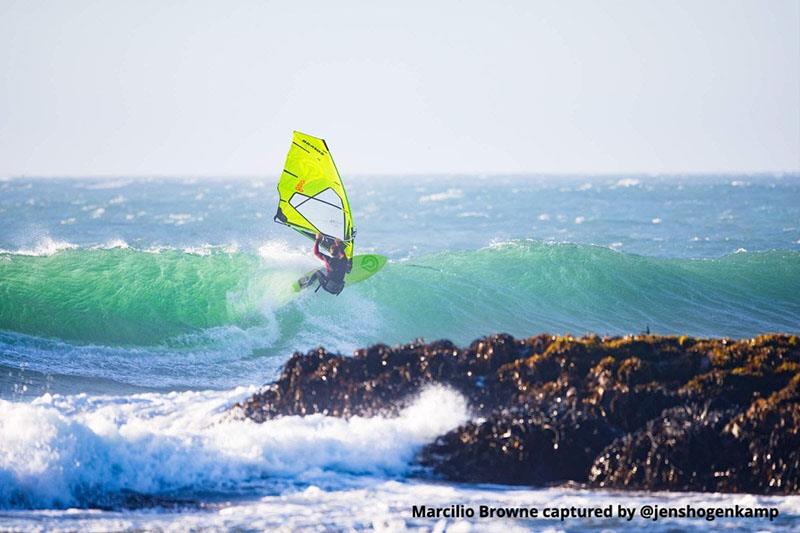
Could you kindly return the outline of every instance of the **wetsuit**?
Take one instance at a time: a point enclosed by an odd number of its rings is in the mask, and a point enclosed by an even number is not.
[[[345,275],[352,269],[352,262],[345,257],[329,257],[323,254],[319,250],[319,242],[317,241],[314,246],[314,255],[324,262],[325,267],[318,270],[308,277],[300,280],[301,287],[307,287],[316,281],[319,281],[319,286],[325,289],[329,293],[337,295],[343,290],[345,284],[344,279]]]

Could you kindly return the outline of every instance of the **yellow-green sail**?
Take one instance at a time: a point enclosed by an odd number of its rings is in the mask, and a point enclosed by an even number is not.
[[[350,207],[345,190],[329,150],[324,140],[295,131],[283,171],[278,183],[279,205],[274,220],[290,227],[313,240],[317,232],[323,235],[322,246],[329,248],[335,238],[344,242],[346,256],[352,259],[355,233]]]

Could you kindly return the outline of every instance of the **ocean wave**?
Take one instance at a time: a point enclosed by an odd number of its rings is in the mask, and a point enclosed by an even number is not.
[[[412,530],[437,531],[473,531],[507,533],[538,531],[561,531],[565,526],[555,527],[559,522],[549,518],[488,520],[484,518],[412,518],[410,511],[414,505],[426,504],[430,508],[451,509],[455,503],[476,510],[482,505],[494,508],[556,508],[620,506],[639,509],[646,505],[668,508],[692,508],[778,507],[781,514],[778,520],[769,523],[769,530],[775,532],[794,532],[800,515],[800,496],[782,496],[770,497],[741,494],[611,492],[562,487],[532,489],[502,486],[446,485],[441,483],[411,480],[392,480],[365,478],[350,479],[339,478],[337,483],[319,483],[253,499],[199,509],[182,508],[178,513],[155,512],[151,509],[131,510],[121,513],[84,509],[41,511],[6,511],[3,525],[13,531],[45,530],[58,532],[89,531],[178,531],[213,530],[303,531],[312,530],[358,531],[363,530],[393,531]],[[713,529],[739,531],[746,530],[741,518],[718,518],[711,523],[704,519],[661,518],[647,523],[638,517],[632,526],[624,517],[600,521],[597,530],[624,530],[639,527],[658,533],[685,531],[703,533]]]
[[[626,188],[639,186],[642,182],[638,179],[634,178],[621,178],[616,182],[612,188]]]
[[[419,198],[420,203],[440,202],[446,200],[463,198],[464,194],[463,190],[456,188],[450,188],[443,192],[424,195]]]
[[[24,247],[13,250],[0,248],[0,255],[14,255],[38,257],[42,257],[51,256],[57,253],[65,250],[76,249],[77,245],[66,241],[54,239],[48,236],[45,236],[37,241],[36,244],[30,247]]]
[[[84,342],[148,344],[206,328],[231,324],[245,325],[262,323],[258,307],[258,294],[251,300],[250,283],[256,281],[257,259],[246,255],[217,253],[199,256],[173,250],[156,253],[145,253],[113,243],[116,247],[104,249],[63,249],[59,252],[34,255],[11,255],[9,260],[0,262],[0,286],[4,295],[0,303],[0,329]]]
[[[98,397],[45,395],[28,404],[0,400],[0,508],[52,508],[110,506],[124,490],[147,495],[167,494],[184,498],[215,491],[226,493],[241,485],[249,487],[282,478],[309,480],[325,479],[327,473],[387,476],[403,475],[420,446],[464,422],[468,415],[465,399],[449,389],[434,387],[422,391],[418,399],[396,418],[352,418],[348,420],[324,416],[285,417],[262,424],[233,419],[223,412],[229,405],[254,391],[245,387],[223,392],[192,392]]]
[[[162,249],[145,252],[127,247],[125,241],[111,241],[101,249],[82,249],[53,241],[30,253],[4,254],[0,266],[0,330],[94,344],[153,346],[220,327],[253,328],[275,323],[280,335],[302,337],[328,346],[349,339],[348,347],[374,342],[400,342],[421,336],[466,341],[478,334],[502,331],[526,335],[537,331],[621,333],[643,330],[647,326],[661,333],[734,336],[739,337],[769,331],[797,331],[800,327],[800,253],[787,251],[735,253],[718,259],[691,260],[653,258],[622,253],[602,247],[528,241],[499,241],[484,249],[440,253],[400,262],[390,262],[380,274],[334,298],[313,293],[292,297],[290,282],[317,264],[309,254],[279,241],[265,243],[256,254],[212,246],[189,250]]]

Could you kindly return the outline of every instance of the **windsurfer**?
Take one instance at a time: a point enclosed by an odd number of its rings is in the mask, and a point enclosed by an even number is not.
[[[335,239],[330,247],[330,258],[318,250],[323,237],[317,232],[313,250],[314,255],[324,263],[324,267],[299,280],[299,284],[302,288],[306,288],[315,282],[319,282],[319,287],[324,288],[327,292],[337,295],[343,290],[345,284],[344,279],[346,274],[352,270],[352,261],[346,257],[344,244],[340,239]]]

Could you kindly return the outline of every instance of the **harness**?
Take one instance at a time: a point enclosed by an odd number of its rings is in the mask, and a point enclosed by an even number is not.
[[[319,284],[315,292],[321,287],[331,294],[336,295],[340,294],[343,290],[345,286],[345,282],[344,278],[349,268],[350,263],[347,259],[341,258],[328,258],[326,262],[331,269],[330,274],[326,271],[320,271]],[[332,275],[339,278],[338,280],[333,279],[329,276]]]
[[[344,279],[340,282],[335,282],[331,280],[325,275],[323,274],[320,279],[317,287],[314,292],[318,292],[320,288],[324,288],[328,292],[334,295],[337,295],[341,293],[345,286]]]

